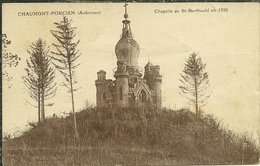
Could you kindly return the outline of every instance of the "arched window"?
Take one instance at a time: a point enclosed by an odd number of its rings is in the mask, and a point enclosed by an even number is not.
[[[143,103],[147,102],[146,101],[146,94],[144,90],[142,90],[140,94],[140,101]]]
[[[106,103],[107,101],[107,97],[105,92],[103,92],[102,97],[102,102]]]

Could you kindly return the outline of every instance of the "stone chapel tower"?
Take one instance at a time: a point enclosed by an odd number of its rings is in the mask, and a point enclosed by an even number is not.
[[[110,106],[116,106],[123,107],[128,106],[139,103],[144,104],[149,104],[154,106],[157,108],[161,108],[161,87],[162,77],[159,72],[161,68],[157,65],[154,65],[149,62],[145,67],[145,74],[143,79],[142,76],[142,68],[138,67],[138,58],[140,49],[138,44],[133,38],[127,12],[127,4],[124,5],[125,9],[124,20],[122,21],[123,25],[121,38],[116,45],[115,50],[116,55],[117,59],[117,67],[114,72],[115,81],[113,81],[110,79],[106,79],[106,72],[101,69],[98,73],[98,78],[95,82],[96,87],[97,91],[96,97],[97,103],[97,107]]]

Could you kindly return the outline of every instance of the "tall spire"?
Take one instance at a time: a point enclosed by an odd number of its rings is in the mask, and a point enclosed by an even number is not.
[[[123,17],[124,15],[124,18],[122,22],[123,23],[122,34],[120,39],[117,43],[115,49],[115,51],[118,61],[123,62],[124,62],[130,67],[136,69],[138,68],[137,64],[138,60],[139,52],[140,49],[138,43],[133,39],[130,26],[130,22],[128,19],[129,15],[128,17],[127,8],[128,4],[125,3],[123,6],[125,11],[124,12]],[[134,69],[133,71],[135,71]]]
[[[124,8],[125,8],[125,12],[124,16],[125,20],[122,21],[123,25],[122,36],[122,38],[132,38],[131,30],[130,26],[130,22],[131,21],[127,20],[128,16],[127,11],[127,5],[129,4],[125,3]]]

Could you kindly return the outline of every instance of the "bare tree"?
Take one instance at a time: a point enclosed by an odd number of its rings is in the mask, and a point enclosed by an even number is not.
[[[55,25],[57,30],[51,30],[52,35],[57,39],[58,43],[59,44],[54,44],[52,45],[56,47],[56,52],[51,52],[54,56],[53,58],[55,61],[54,65],[60,72],[64,77],[66,81],[61,84],[67,88],[68,88],[69,92],[71,95],[72,110],[74,121],[75,134],[77,139],[78,140],[79,140],[79,136],[78,135],[76,118],[75,113],[75,107],[74,94],[73,92],[77,90],[72,86],[76,83],[77,83],[75,75],[75,70],[79,65],[80,64],[75,62],[80,56],[79,52],[76,48],[78,44],[80,41],[73,42],[73,40],[76,34],[75,31],[76,27],[72,27],[71,24],[72,20],[67,20],[69,19],[64,16],[63,15],[63,20],[60,22],[54,22]]]
[[[6,34],[2,34],[2,69],[6,67],[14,67],[12,66],[16,67],[18,64],[21,58],[19,57],[15,54],[13,54],[9,52],[7,52],[7,48],[11,43],[11,41],[7,39],[7,35]],[[9,76],[8,72],[5,70],[2,71],[3,80],[6,80],[8,83],[9,88],[11,88],[12,84],[10,84],[10,82],[12,78],[13,77]]]
[[[57,88],[56,87],[56,83],[54,83],[55,73],[54,69],[51,66],[52,60],[48,53],[49,53],[48,47],[46,50],[46,43],[40,38],[34,43],[32,43],[31,47],[31,51],[26,51],[31,55],[30,59],[26,61],[27,63],[27,68],[25,68],[27,75],[27,76],[22,77],[24,81],[24,83],[28,89],[29,94],[32,99],[38,102],[38,119],[39,123],[40,121],[44,122],[45,120],[45,106],[51,106],[55,103],[50,103],[45,105],[45,101],[54,97],[56,93]]]
[[[209,96],[210,95],[206,95],[207,90],[209,86],[209,81],[207,72],[203,72],[206,66],[207,65],[202,63],[201,58],[196,53],[192,53],[186,62],[185,65],[183,72],[185,74],[181,74],[181,78],[180,81],[182,84],[182,86],[179,86],[181,92],[180,94],[186,97],[192,103],[196,110],[196,117],[200,116],[199,115],[199,108],[200,108],[206,105],[206,100]]]

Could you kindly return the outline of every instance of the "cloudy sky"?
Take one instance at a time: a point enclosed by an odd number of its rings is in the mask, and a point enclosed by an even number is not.
[[[208,105],[202,109],[207,113],[213,114],[222,121],[224,125],[239,132],[244,131],[256,132],[259,128],[259,24],[259,4],[255,3],[193,3],[185,4],[179,3],[167,4],[163,3],[151,4],[144,4],[130,3],[127,7],[133,35],[140,47],[139,66],[143,67],[148,61],[148,56],[152,63],[160,65],[163,77],[162,90],[164,107],[176,108],[189,107],[187,100],[178,94],[180,82],[180,75],[184,67],[184,63],[191,53],[196,52],[201,56],[203,62],[207,64],[206,69],[209,75],[211,96],[208,101]],[[80,66],[77,70],[78,87],[82,88],[75,93],[76,110],[80,111],[85,105],[86,101],[95,104],[95,86],[96,74],[101,68],[107,72],[107,78],[114,79],[112,71],[116,66],[115,46],[120,37],[124,12],[123,3],[65,4],[3,4],[2,30],[12,42],[7,51],[18,55],[21,59],[17,68],[5,68],[13,78],[11,82],[13,86],[9,89],[5,80],[3,80],[3,132],[11,133],[26,128],[26,122],[37,121],[37,109],[28,104],[25,100],[31,101],[21,78],[25,75],[26,59],[30,57],[27,51],[32,43],[41,37],[50,46],[50,50],[54,50],[50,43],[56,42],[49,30],[55,29],[53,22],[58,22],[62,20],[62,15],[55,15],[60,12],[67,13],[71,10],[72,15],[67,15],[68,18],[73,20],[72,25],[77,27],[75,39],[81,40],[78,47],[82,55],[79,60]],[[59,85],[64,81],[60,73],[56,72],[56,80],[58,84],[58,90],[56,96],[49,102],[55,102],[54,106],[46,108],[46,115],[50,116],[54,113],[60,116],[65,112],[71,112],[70,97],[65,88]],[[26,16],[26,12],[44,12],[49,14],[38,16]],[[195,9],[205,10],[209,12],[187,12]],[[98,14],[78,14],[85,12],[95,12]],[[169,11],[163,14],[157,11]],[[222,9],[222,13],[217,11]],[[179,9],[179,13],[174,12]]]

